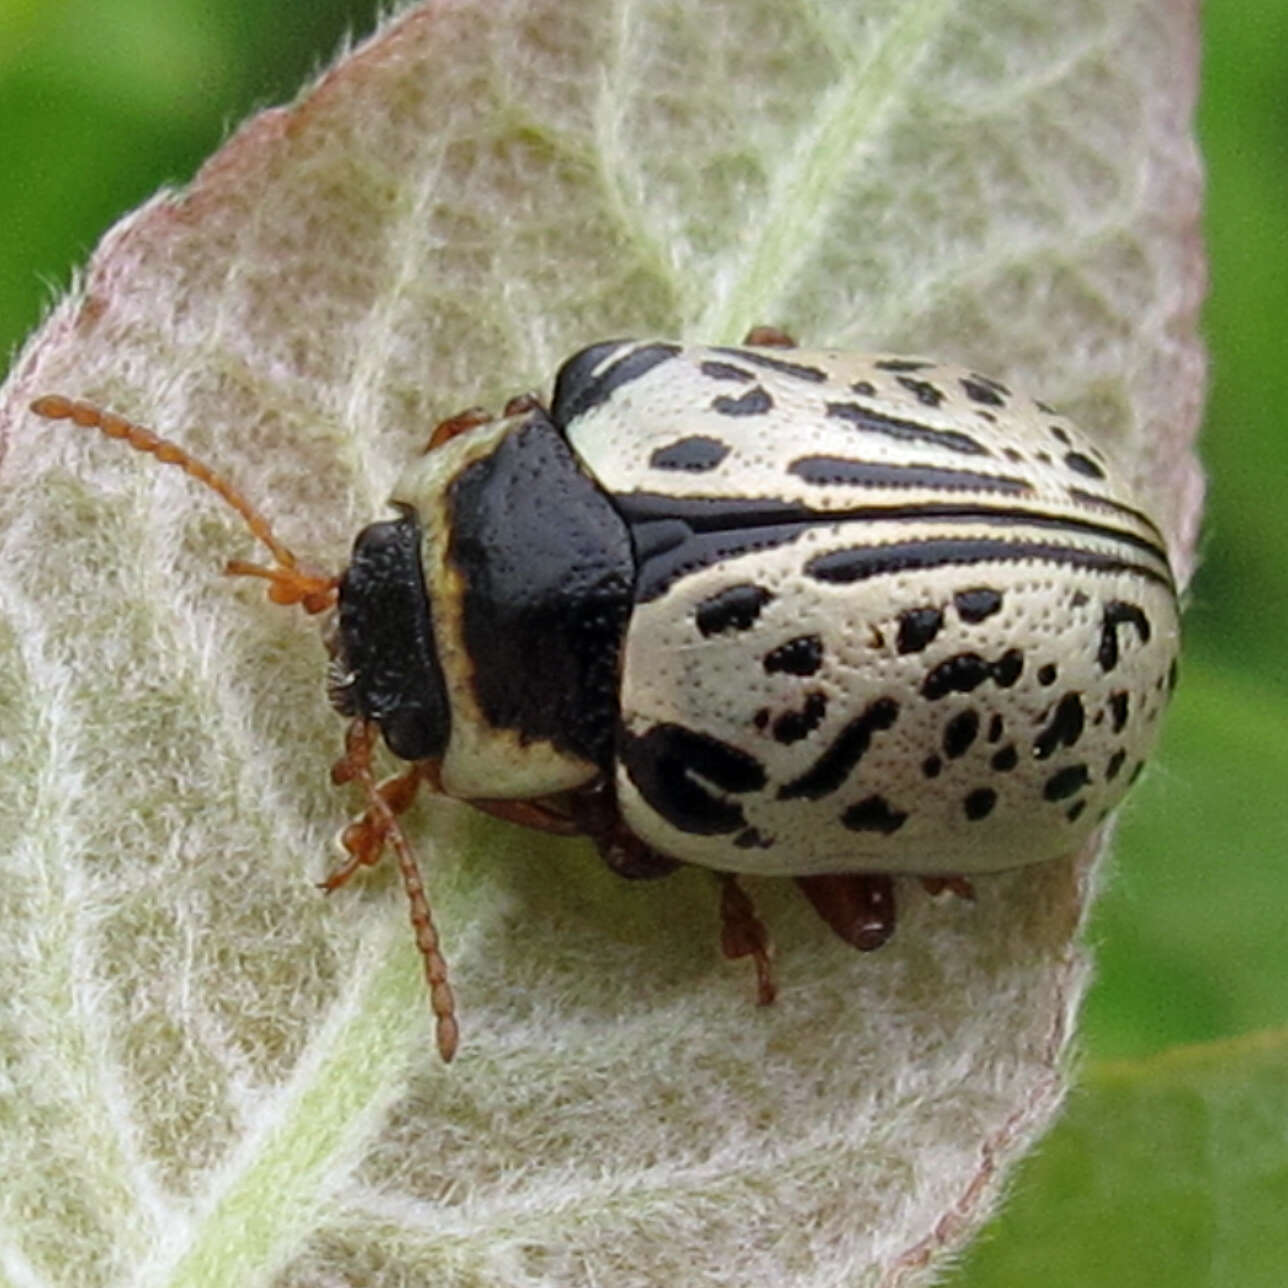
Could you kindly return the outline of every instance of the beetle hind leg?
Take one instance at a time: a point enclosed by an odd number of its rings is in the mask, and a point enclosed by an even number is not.
[[[892,877],[879,874],[842,874],[797,877],[796,882],[820,916],[845,941],[861,951],[872,951],[884,945],[893,933],[897,919]]]

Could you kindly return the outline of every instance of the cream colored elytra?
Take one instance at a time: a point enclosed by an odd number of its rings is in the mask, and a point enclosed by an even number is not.
[[[662,853],[723,870],[796,875],[848,871],[936,873],[990,871],[1046,860],[1075,849],[1118,803],[1154,746],[1175,673],[1179,612],[1164,541],[1120,471],[1097,444],[1038,402],[967,370],[925,360],[788,349],[704,348],[625,342],[605,349],[561,425],[580,460],[628,519],[638,552],[637,591],[622,658],[616,792],[628,828]]]

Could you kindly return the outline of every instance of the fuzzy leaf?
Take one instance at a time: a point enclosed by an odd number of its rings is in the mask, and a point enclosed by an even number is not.
[[[285,541],[334,568],[437,417],[547,383],[560,358],[589,340],[631,333],[735,342],[751,323],[777,323],[813,344],[936,352],[1039,390],[1132,460],[1188,569],[1202,484],[1190,450],[1200,406],[1198,172],[1189,130],[1196,56],[1192,3],[702,0],[445,0],[405,11],[298,99],[243,126],[183,192],[162,194],[109,232],[76,286],[22,353],[0,403],[0,685],[5,686],[0,1044],[0,1275],[9,1283],[180,1285],[923,1283],[994,1204],[1003,1168],[1046,1127],[1064,1091],[1069,1038],[1088,968],[1077,937],[1092,881],[1090,855],[980,882],[975,907],[938,904],[908,883],[899,935],[883,953],[863,957],[829,937],[785,882],[749,883],[778,943],[779,1005],[756,1010],[747,973],[720,960],[712,881],[697,869],[642,887],[617,881],[582,843],[546,841],[435,800],[410,816],[454,974],[465,1037],[453,1067],[437,1062],[401,896],[387,870],[324,901],[314,888],[345,807],[326,779],[340,730],[321,689],[324,654],[315,628],[217,575],[225,558],[252,553],[238,521],[176,472],[24,412],[33,395],[61,390],[148,422],[219,465],[272,515]]]

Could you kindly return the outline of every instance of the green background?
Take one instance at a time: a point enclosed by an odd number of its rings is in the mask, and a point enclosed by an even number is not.
[[[1083,1285],[1280,1285],[1288,1278],[1288,891],[1279,870],[1288,850],[1285,774],[1288,752],[1288,434],[1280,430],[1288,389],[1282,325],[1288,298],[1288,4],[1283,0],[1210,0],[1205,6],[1205,63],[1199,124],[1209,176],[1206,224],[1213,284],[1204,317],[1212,370],[1203,448],[1212,483],[1199,572],[1189,605],[1183,679],[1158,762],[1128,805],[1110,881],[1092,922],[1100,969],[1085,1012],[1085,1070],[1069,1114],[1014,1184],[1012,1203],[952,1280],[960,1288],[1010,1284]],[[291,97],[303,79],[328,61],[345,32],[367,33],[378,6],[363,0],[218,0],[0,0],[0,122],[5,174],[0,194],[0,345],[10,355],[109,224],[164,183],[183,182],[249,110]]]

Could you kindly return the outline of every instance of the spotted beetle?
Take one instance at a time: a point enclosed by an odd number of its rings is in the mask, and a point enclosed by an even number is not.
[[[270,599],[327,615],[331,702],[351,723],[333,778],[360,786],[366,810],[340,834],[346,859],[322,883],[332,891],[391,847],[401,868],[445,1061],[459,1041],[453,997],[416,862],[398,820],[423,785],[519,825],[591,839],[611,868],[627,878],[657,877],[689,862],[720,874],[723,952],[755,962],[760,1002],[774,1000],[769,938],[736,874],[790,875],[833,929],[860,950],[882,945],[895,927],[892,873],[971,896],[969,877],[1076,852],[1141,772],[1175,679],[1179,608],[1165,540],[1107,454],[1051,408],[976,372],[919,358],[802,350],[779,331],[758,327],[737,347],[615,340],[586,347],[561,365],[548,407],[532,394],[512,399],[499,419],[473,409],[442,422],[394,488],[391,516],[361,530],[340,576],[305,571],[263,518],[225,479],[177,446],[122,418],[56,395],[36,400],[37,414],[96,428],[193,475],[234,507],[273,557],[270,565],[230,561],[227,572],[267,579]],[[377,784],[371,762],[378,737],[407,768]]]

